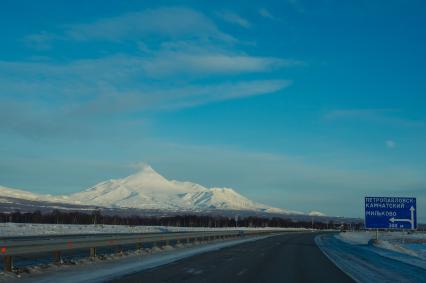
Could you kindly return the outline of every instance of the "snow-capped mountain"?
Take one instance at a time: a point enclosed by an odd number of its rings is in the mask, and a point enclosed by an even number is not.
[[[93,187],[81,192],[71,195],[69,199],[79,202],[108,207],[125,207],[147,209],[180,210],[189,210],[202,211],[214,209],[229,210],[244,210],[283,213],[287,211],[254,202],[239,194],[232,189],[228,188],[209,188],[190,182],[183,182],[172,180],[168,180],[162,176],[149,166],[145,166],[140,172],[121,179],[111,180],[99,183]]]
[[[84,191],[69,195],[56,196],[36,194],[20,190],[13,189],[0,186],[0,203],[10,202],[10,199],[21,199],[29,201],[34,201],[52,203],[60,203],[76,205],[80,205],[99,206],[109,208],[130,208],[151,210],[184,211],[190,211],[203,212],[217,210],[231,210],[260,212],[284,214],[297,214],[301,215],[304,213],[276,208],[252,201],[230,188],[207,188],[201,185],[190,182],[183,182],[172,180],[168,180],[162,176],[149,166],[144,166],[139,172],[121,179],[114,179],[102,182]],[[312,215],[319,215],[319,212],[312,212]]]

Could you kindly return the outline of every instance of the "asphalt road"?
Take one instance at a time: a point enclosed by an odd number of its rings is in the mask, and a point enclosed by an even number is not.
[[[312,233],[296,234],[291,233],[283,235],[276,236],[257,241],[250,242],[195,256],[156,268],[128,275],[110,282],[118,283],[149,282],[240,282],[252,282],[335,282],[342,283],[355,282],[334,265],[320,250],[314,242],[314,238],[317,234]]]

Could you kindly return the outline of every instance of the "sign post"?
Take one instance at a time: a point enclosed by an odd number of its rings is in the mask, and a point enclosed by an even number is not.
[[[365,197],[365,228],[376,229],[376,238],[378,238],[378,229],[409,229],[413,230],[417,228],[416,202],[416,198],[400,197]]]

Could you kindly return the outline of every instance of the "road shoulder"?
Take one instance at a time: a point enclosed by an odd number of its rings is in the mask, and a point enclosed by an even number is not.
[[[76,282],[85,283],[104,282],[128,274],[156,267],[177,261],[189,257],[203,253],[213,251],[232,246],[248,242],[255,241],[267,238],[272,236],[260,236],[258,237],[249,237],[242,239],[211,243],[166,251],[156,254],[145,256],[130,256],[115,260],[103,262],[95,262],[87,264],[62,268],[60,266],[58,269],[24,277],[17,279],[16,282],[27,283],[55,283],[59,282],[64,283],[72,283]]]
[[[368,246],[358,245],[351,245],[335,238],[333,234],[322,234],[315,237],[315,242],[325,255],[345,273],[357,282],[423,282],[426,277],[426,270],[416,266],[412,265],[390,258],[385,257],[371,250]]]

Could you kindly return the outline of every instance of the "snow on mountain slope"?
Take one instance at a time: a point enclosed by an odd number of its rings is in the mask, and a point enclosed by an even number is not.
[[[244,197],[233,190],[228,188],[215,188],[209,189],[197,184],[189,182],[169,181],[156,172],[150,166],[146,166],[139,172],[122,179],[111,180],[100,183],[85,191],[74,194],[69,197],[73,200],[101,206],[114,207],[126,207],[146,209],[189,210],[201,211],[211,209],[265,211],[270,210],[279,213],[283,213],[283,210],[256,203]]]
[[[54,202],[81,205],[92,205],[113,208],[130,208],[160,210],[185,211],[209,211],[217,209],[220,210],[238,210],[286,214],[304,214],[300,212],[284,210],[257,203],[239,194],[231,188],[207,188],[201,185],[190,182],[183,182],[172,180],[168,180],[162,176],[149,166],[145,166],[142,170],[130,176],[120,179],[113,179],[102,182],[84,191],[69,195],[57,196],[36,194],[20,190],[13,189],[0,186],[0,197],[21,199],[33,201]]]
[[[109,207],[125,207],[149,209],[169,209],[167,210],[187,209],[191,209],[191,203],[184,198],[185,195],[202,191],[209,190],[199,185],[188,182],[169,181],[156,172],[150,166],[146,166],[139,172],[122,179],[110,180],[98,184],[88,190],[71,195],[70,198],[76,201],[83,202],[88,202],[92,204]]]
[[[43,197],[40,195],[39,195],[21,190],[17,189],[7,188],[9,187],[0,186],[0,193],[2,197],[7,197],[23,199],[30,200],[39,200]]]
[[[11,198],[27,200],[32,201],[37,201],[58,202],[64,202],[69,203],[74,201],[70,200],[67,196],[57,196],[47,195],[37,194],[18,189],[14,189],[2,186],[0,186],[0,197],[5,198]]]
[[[307,214],[310,216],[318,216],[322,217],[327,216],[323,213],[318,211],[312,211]]]
[[[265,211],[269,209],[276,209],[277,212],[284,212],[283,210],[274,208],[264,205],[256,203],[239,194],[232,189],[228,188],[211,188],[211,189],[193,194],[189,194],[185,195],[185,198],[190,200],[193,205],[199,209],[210,209],[214,208],[219,209],[246,210],[254,210]]]

